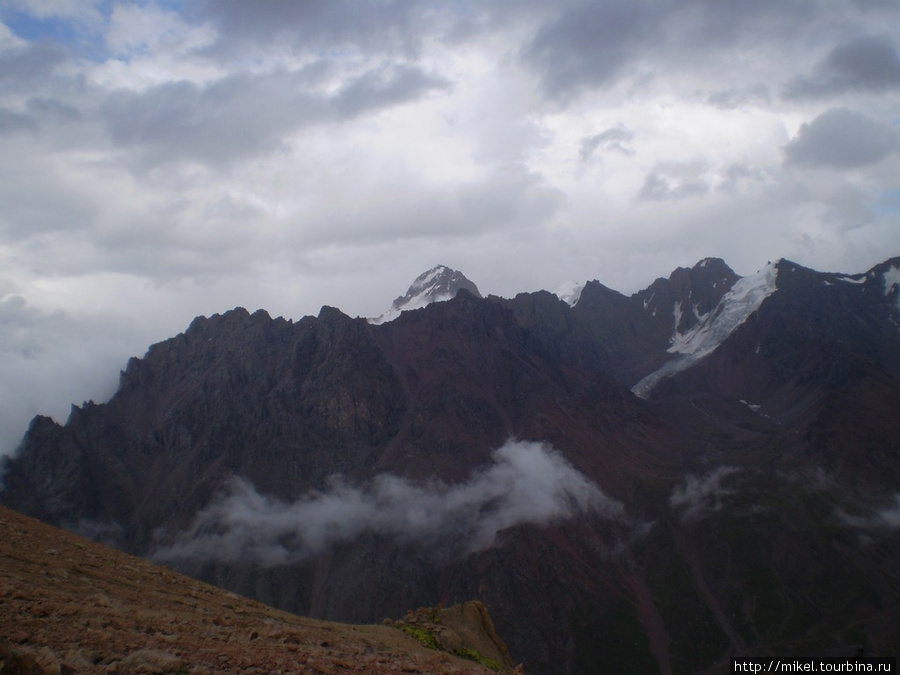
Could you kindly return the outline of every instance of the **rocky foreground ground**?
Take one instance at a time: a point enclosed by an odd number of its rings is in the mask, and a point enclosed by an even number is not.
[[[498,669],[509,672],[512,664],[481,603],[412,612],[403,620],[384,625],[350,625],[312,620],[292,615],[208,585],[0,507],[0,672],[4,675],[63,675],[67,673],[170,673],[174,674],[241,673],[279,674],[308,673],[488,673]]]

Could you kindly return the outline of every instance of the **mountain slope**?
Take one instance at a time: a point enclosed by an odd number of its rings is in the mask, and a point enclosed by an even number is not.
[[[243,673],[307,672],[330,673],[362,672],[371,673],[425,672],[442,673],[488,673],[489,669],[451,655],[426,648],[401,630],[383,625],[353,626],[312,620],[284,613],[41,523],[0,507],[0,597],[4,597],[0,623],[0,668],[3,672],[58,673],[144,672]],[[474,638],[468,645],[486,650],[483,641],[474,637],[481,629],[473,620],[467,626]]]

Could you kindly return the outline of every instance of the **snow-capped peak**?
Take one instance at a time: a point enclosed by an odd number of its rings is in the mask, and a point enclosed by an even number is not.
[[[677,354],[675,358],[667,362],[660,368],[644,378],[632,387],[632,392],[645,399],[657,384],[664,379],[689,367],[712,352],[757,310],[764,300],[776,291],[777,262],[770,264],[755,274],[739,279],[722,298],[715,310],[704,316],[702,321],[682,334],[676,329],[671,339],[670,353]]]
[[[439,265],[418,276],[410,286],[406,294],[395,299],[390,309],[378,317],[369,319],[370,323],[379,324],[391,321],[396,318],[404,311],[418,309],[435,302],[440,302],[452,299],[460,289],[465,289],[477,297],[482,297],[476,286],[461,273],[443,265]]]

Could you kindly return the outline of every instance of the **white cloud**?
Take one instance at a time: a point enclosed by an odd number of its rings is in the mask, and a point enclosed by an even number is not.
[[[670,506],[685,520],[697,519],[721,509],[724,497],[734,494],[733,490],[724,485],[726,479],[740,471],[738,467],[726,466],[720,466],[702,476],[688,475],[683,486],[676,487],[669,498]]]
[[[0,380],[0,455],[12,453],[24,433],[28,421],[36,414],[52,415],[59,423],[66,420],[73,402],[80,404],[87,400],[104,401],[112,395],[118,382],[118,371],[108,367],[111,356],[124,364],[129,355],[129,326],[124,322],[120,323],[89,314],[75,318],[61,311],[46,313],[30,305],[21,295],[12,294],[0,298],[0,361],[3,365],[3,376]]]
[[[450,485],[439,482],[416,484],[393,475],[380,474],[364,487],[353,487],[335,477],[326,491],[312,493],[291,504],[259,493],[246,481],[236,477],[228,490],[197,515],[188,530],[176,536],[174,543],[163,544],[152,557],[165,561],[251,561],[266,565],[288,564],[319,553],[337,544],[349,542],[366,533],[385,535],[406,543],[416,543],[426,550],[440,543],[439,549],[462,555],[494,546],[499,532],[523,523],[540,525],[590,512],[615,520],[624,516],[623,505],[605,496],[600,489],[565,461],[563,457],[544,444],[510,441],[494,452],[491,465],[462,483]]]
[[[872,510],[867,515],[860,515],[850,514],[843,510],[837,511],[837,517],[841,523],[859,529],[874,531],[883,530],[894,530],[900,528],[900,492],[895,496],[894,503],[879,509]]]

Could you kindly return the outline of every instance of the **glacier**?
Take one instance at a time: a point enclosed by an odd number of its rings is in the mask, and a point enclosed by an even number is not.
[[[566,282],[559,287],[555,292],[555,295],[571,307],[575,306],[579,300],[586,283],[582,282]]]
[[[632,392],[640,398],[647,398],[656,385],[664,379],[684,370],[711,353],[757,310],[764,300],[776,291],[777,281],[777,262],[770,264],[755,274],[739,279],[723,297],[716,308],[699,323],[684,333],[678,332],[677,321],[668,352],[677,356],[632,386]]]

